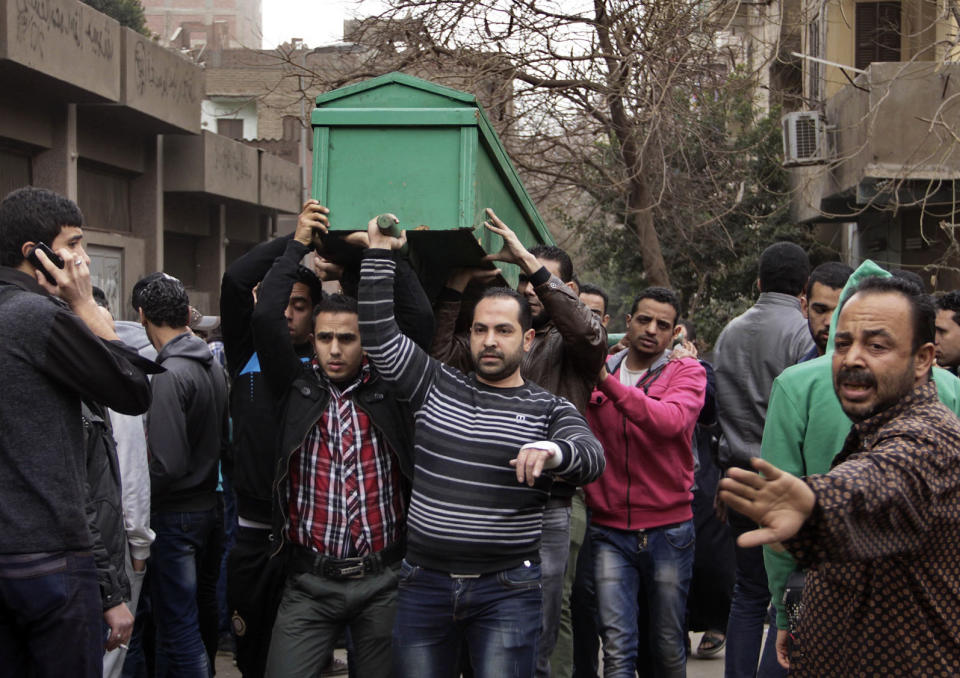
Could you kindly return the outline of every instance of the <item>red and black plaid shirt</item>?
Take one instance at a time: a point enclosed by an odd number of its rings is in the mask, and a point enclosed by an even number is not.
[[[398,464],[384,443],[379,440],[367,414],[355,406],[353,396],[360,385],[371,376],[366,360],[358,377],[341,391],[336,384],[328,381],[330,398],[326,409],[290,460],[288,496],[289,518],[288,535],[292,542],[334,558],[363,556],[380,551],[400,539],[405,508]],[[315,367],[321,379],[327,378]]]

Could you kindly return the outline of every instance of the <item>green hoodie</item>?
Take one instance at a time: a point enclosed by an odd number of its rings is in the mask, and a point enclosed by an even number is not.
[[[833,389],[832,370],[832,355],[838,309],[832,318],[826,355],[788,368],[773,382],[761,444],[761,458],[794,475],[804,476],[829,472],[834,457],[841,449],[853,423],[844,413]],[[795,568],[794,559],[787,553],[764,545],[764,562],[773,604],[777,611],[777,628],[787,629],[786,615],[782,607],[783,591],[789,575]],[[936,366],[932,372],[940,399],[949,409],[960,415],[960,379]],[[890,277],[889,273],[867,259],[850,277],[840,297],[844,299],[859,282],[868,277]]]

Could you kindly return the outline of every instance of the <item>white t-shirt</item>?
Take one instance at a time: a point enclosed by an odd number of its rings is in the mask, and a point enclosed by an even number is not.
[[[620,383],[626,386],[633,387],[641,380],[648,370],[646,369],[636,371],[628,369],[626,365],[626,360],[624,359],[619,368],[619,375]]]

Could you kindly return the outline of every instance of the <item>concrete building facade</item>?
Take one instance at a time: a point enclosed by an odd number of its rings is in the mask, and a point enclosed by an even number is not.
[[[956,61],[957,23],[947,6],[930,0],[855,2],[851,0],[806,0],[804,40],[803,87],[808,110],[815,114],[807,129],[819,130],[821,141],[814,158],[791,168],[794,217],[799,220],[820,225],[821,232],[838,240],[845,256],[854,264],[867,257],[889,266],[912,269],[921,275],[931,290],[960,288],[960,260],[956,237],[960,198],[960,89],[960,62]]]
[[[300,175],[296,165],[223,136],[200,132],[204,74],[194,63],[75,0],[46,0],[43,4],[0,0],[0,88],[0,195],[26,184],[49,188],[76,200],[83,211],[94,282],[105,290],[117,317],[132,318],[129,296],[133,283],[144,274],[163,269],[181,278],[188,287],[193,304],[206,313],[218,313],[219,280],[228,261],[275,232],[278,214],[298,212]]]

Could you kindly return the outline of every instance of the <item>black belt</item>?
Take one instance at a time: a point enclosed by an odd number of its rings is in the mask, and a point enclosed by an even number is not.
[[[331,579],[349,579],[360,578],[369,574],[376,574],[382,571],[387,567],[401,560],[404,554],[404,543],[402,539],[377,552],[363,557],[347,558],[340,559],[329,557],[302,546],[295,545],[292,550],[291,565],[294,572],[303,572]]]
[[[568,507],[572,506],[572,497],[549,497],[545,505],[545,509],[550,509]]]

